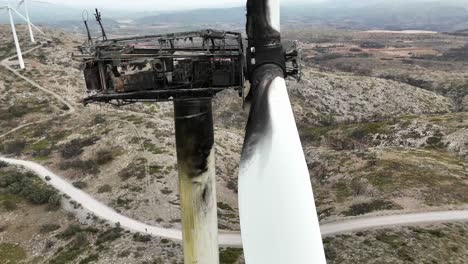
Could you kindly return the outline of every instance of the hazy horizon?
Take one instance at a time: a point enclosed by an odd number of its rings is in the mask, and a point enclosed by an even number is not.
[[[80,8],[89,8],[93,7],[120,10],[125,9],[135,11],[156,11],[179,10],[201,8],[218,8],[237,7],[245,5],[246,0],[220,0],[216,1],[210,0],[201,0],[197,1],[187,0],[162,1],[142,0],[135,1],[103,0],[81,0],[78,2],[74,0],[49,0],[50,3],[59,4]],[[282,3],[301,4],[316,3],[325,2],[331,0],[283,0]]]
[[[143,11],[157,11],[180,10],[184,10],[202,8],[223,8],[244,6],[247,0],[219,0],[215,1],[211,0],[201,0],[197,1],[187,0],[160,1],[148,0],[126,1],[118,0],[82,0],[78,1],[74,0],[47,0],[47,2],[81,8],[95,8],[93,7],[120,10]],[[329,3],[333,5],[347,5],[358,6],[363,4],[384,3],[382,2],[407,4],[409,2],[430,2],[453,3],[462,3],[462,0],[281,0],[282,5],[293,4],[304,4],[325,3]]]

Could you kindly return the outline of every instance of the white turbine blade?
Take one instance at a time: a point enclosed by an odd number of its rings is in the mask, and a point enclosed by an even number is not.
[[[27,18],[14,8],[12,7],[9,8],[14,11],[23,21],[24,19],[24,22],[28,23],[28,22]]]
[[[32,27],[32,26],[29,14],[28,5],[27,1],[25,0],[23,0],[19,2],[18,7],[19,9],[24,3],[24,6],[26,17],[25,17],[27,21],[28,28],[30,36],[30,39],[32,43],[36,43],[33,32]]]
[[[23,20],[27,23],[28,23],[28,19],[20,13],[20,12],[13,8],[10,9],[12,10]],[[31,26],[39,32],[44,35],[46,34],[40,29],[32,23],[31,22]]]
[[[260,89],[253,98],[240,170],[239,181],[239,198],[242,238],[246,264],[322,264],[326,263],[310,178],[284,79],[271,74],[256,89]]]
[[[280,0],[248,0],[247,7],[248,62],[248,72],[251,85],[251,107],[240,167],[239,182],[239,203],[242,237],[246,264],[325,264],[326,262],[312,188],[308,170],[284,79],[284,52],[281,44],[280,21]]]

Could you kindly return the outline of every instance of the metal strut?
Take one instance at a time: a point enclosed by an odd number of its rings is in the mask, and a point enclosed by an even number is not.
[[[84,22],[87,33],[88,41],[91,44],[93,44],[93,42],[92,38],[88,24],[88,17],[89,19],[88,13],[85,9],[82,14],[83,22]]]
[[[96,11],[95,16],[96,20],[100,26],[102,32],[102,36],[103,40],[107,40],[108,39],[106,33],[102,24],[102,17],[100,12],[99,12],[97,8],[94,10]]]

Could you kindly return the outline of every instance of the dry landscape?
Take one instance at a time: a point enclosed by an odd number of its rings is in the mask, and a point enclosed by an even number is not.
[[[285,32],[286,38],[300,40],[304,55],[303,79],[299,82],[289,80],[290,93],[310,171],[320,218],[323,223],[361,216],[468,208],[468,38],[437,34],[372,32],[310,28]],[[75,108],[74,112],[57,100],[14,75],[4,67],[0,68],[0,155],[39,162],[94,197],[125,215],[152,225],[180,228],[180,219],[172,104],[138,104],[120,108],[103,105],[82,106],[79,101],[85,93],[85,87],[78,63],[70,57],[83,37],[56,30],[45,30],[50,41],[25,56],[28,69],[20,73],[61,96]],[[182,263],[182,248],[178,242],[130,233],[117,226],[112,226],[91,215],[83,215],[79,205],[50,189],[36,177],[19,168],[0,163],[0,261],[8,263]],[[461,263],[468,258],[467,224],[442,224],[363,232],[326,238],[324,242],[329,263]],[[239,230],[237,202],[237,172],[247,114],[243,111],[241,100],[234,91],[225,91],[214,100],[215,113],[219,228],[223,230]],[[14,48],[10,44],[8,27],[0,26],[0,59],[14,55]],[[221,249],[221,263],[243,263],[240,249]],[[16,127],[33,122],[38,122],[5,136],[1,135]],[[19,27],[20,38],[26,40],[25,27]],[[32,46],[23,42],[24,51]]]

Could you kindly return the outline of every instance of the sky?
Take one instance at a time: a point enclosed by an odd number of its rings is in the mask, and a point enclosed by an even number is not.
[[[147,11],[170,10],[199,8],[218,7],[236,7],[245,5],[246,0],[173,0],[43,0],[48,2],[68,5],[82,8],[85,7],[89,8],[94,7],[102,8],[103,7],[117,9],[125,9]],[[282,0],[282,3],[305,3],[322,2],[328,0]]]

